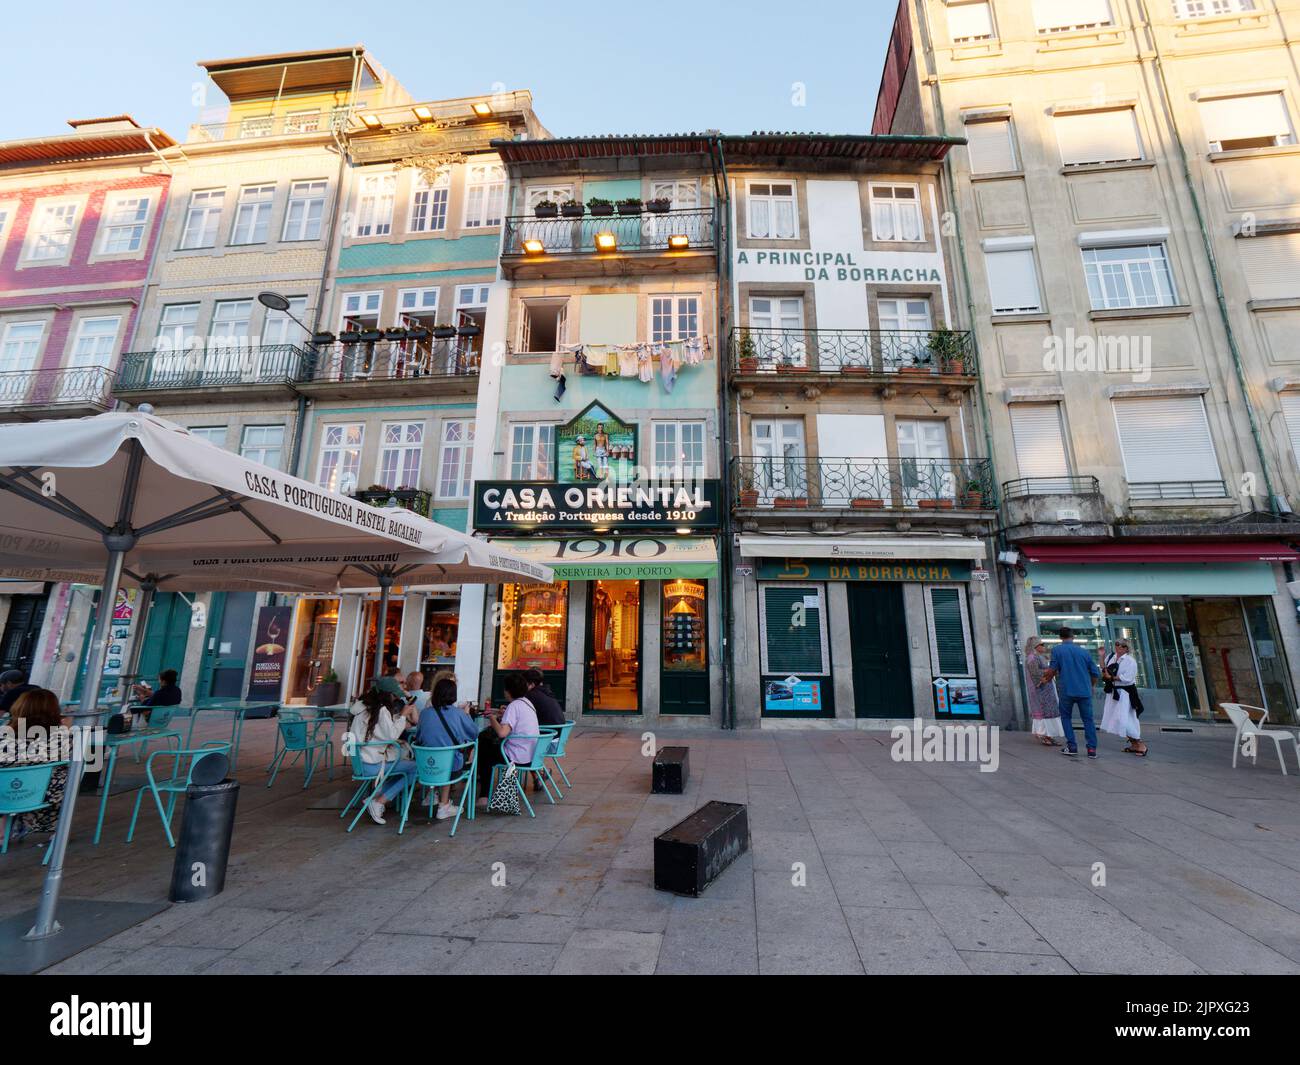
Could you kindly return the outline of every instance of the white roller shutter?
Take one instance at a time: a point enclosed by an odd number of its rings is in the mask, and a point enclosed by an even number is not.
[[[1283,95],[1278,92],[1200,100],[1201,115],[1207,138],[1213,148],[1223,142],[1268,137],[1277,137],[1288,143],[1292,130]]]
[[[1021,313],[1041,310],[1041,303],[1032,248],[1000,251],[985,251],[985,259],[993,313]]]
[[[1109,0],[1033,0],[1033,12],[1038,32],[1047,32],[1106,25],[1112,21]]]
[[[1220,481],[1221,477],[1202,396],[1116,398],[1113,403],[1128,483],[1168,483],[1202,481]]]
[[[1143,153],[1134,110],[1130,108],[1112,110],[1061,114],[1054,116],[1054,125],[1060,147],[1062,162],[1066,165],[1127,161],[1142,159]]]
[[[1016,459],[1021,477],[1041,479],[1057,478],[1062,479],[1055,484],[1049,481],[1033,485],[1033,490],[1042,492],[1063,491],[1068,487],[1069,465],[1064,442],[1059,403],[1017,404],[1009,406]]]
[[[1006,173],[1017,169],[1014,149],[1012,143],[1010,119],[1002,119],[968,122],[965,128],[972,173],[979,174]]]
[[[987,39],[993,37],[993,28],[991,10],[987,0],[975,0],[975,2],[959,3],[950,3],[947,10],[948,27],[951,41],[955,43]]]
[[[1235,242],[1239,252],[1251,299],[1279,299],[1300,296],[1300,233],[1281,234],[1240,238]]]
[[[1281,406],[1283,411],[1294,456],[1298,465],[1300,465],[1300,392],[1281,393]]]

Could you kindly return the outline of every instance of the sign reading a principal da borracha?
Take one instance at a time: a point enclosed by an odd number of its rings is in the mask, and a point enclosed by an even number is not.
[[[505,528],[567,530],[688,528],[696,531],[720,527],[720,488],[715,478],[687,482],[653,482],[624,484],[609,482],[571,484],[549,481],[484,481],[475,485],[474,520],[475,529],[500,533]]]

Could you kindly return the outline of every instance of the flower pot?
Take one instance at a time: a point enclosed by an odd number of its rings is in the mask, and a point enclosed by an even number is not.
[[[899,373],[910,375],[927,375],[931,374],[931,367],[927,365],[905,365],[900,367]]]
[[[865,375],[872,372],[872,367],[864,364],[841,364],[840,369],[843,374],[852,374]]]
[[[609,204],[605,205],[590,205],[590,214],[596,217],[608,217],[613,215],[615,211],[614,205]]]
[[[805,373],[809,371],[808,366],[783,363],[777,365],[776,369],[778,373]]]
[[[627,216],[642,215],[644,206],[639,200],[638,202],[631,204],[625,204],[621,203],[617,205],[617,210],[619,215]]]
[[[953,509],[955,505],[953,499],[941,498],[939,499],[923,499],[919,500],[919,506],[924,509]]]
[[[884,503],[883,499],[872,497],[856,497],[851,500],[851,509],[879,509],[883,508]]]
[[[585,213],[585,208],[581,205],[563,206],[559,208],[561,215],[566,218],[582,218]]]
[[[961,375],[966,373],[963,360],[955,358],[949,358],[942,361],[942,373],[949,375]]]
[[[659,213],[657,214],[667,213],[671,207],[671,201],[665,200],[652,200],[646,202],[645,207],[651,213]]]
[[[808,500],[807,496],[793,497],[776,496],[773,501],[775,507],[779,509],[806,509],[808,506]]]
[[[756,507],[758,500],[758,491],[754,489],[742,489],[739,493],[739,505],[742,507]]]
[[[983,509],[984,505],[984,492],[977,490],[971,490],[964,493],[962,499],[962,504],[965,509]]]
[[[310,705],[320,707],[334,705],[340,701],[341,683],[337,682],[320,682],[311,692],[309,698]]]
[[[535,206],[535,218],[556,218],[559,210],[557,206]]]
[[[756,357],[743,357],[739,359],[739,371],[747,373],[757,372],[758,367],[758,361]]]

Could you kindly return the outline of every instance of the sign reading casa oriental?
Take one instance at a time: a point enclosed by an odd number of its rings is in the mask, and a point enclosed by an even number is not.
[[[720,486],[716,478],[684,482],[670,482],[569,484],[552,481],[487,481],[475,483],[474,528],[499,533],[504,529],[577,530],[615,529],[624,532],[640,529],[717,529],[720,524]]]

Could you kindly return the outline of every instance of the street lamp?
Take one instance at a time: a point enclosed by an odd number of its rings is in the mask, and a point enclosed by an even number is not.
[[[278,293],[270,291],[258,292],[257,299],[259,303],[271,310],[284,313],[302,328],[311,336],[312,331],[296,316],[289,309],[291,305],[290,300]]]

